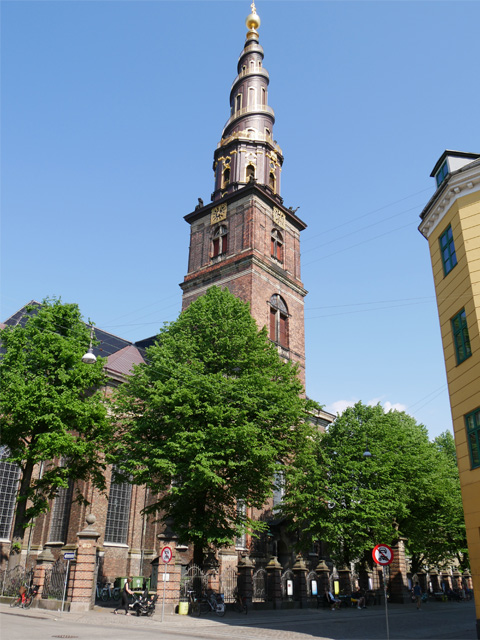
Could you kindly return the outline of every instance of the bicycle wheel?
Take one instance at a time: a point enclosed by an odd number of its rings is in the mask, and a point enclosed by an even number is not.
[[[21,596],[17,596],[10,604],[10,607],[15,607],[20,606],[22,601]]]
[[[101,593],[101,597],[102,601],[106,602],[109,598],[109,594],[107,590],[103,589]]]
[[[121,596],[121,591],[118,587],[113,589],[113,600],[116,601],[120,600]]]
[[[33,601],[33,596],[31,595],[27,597],[24,604],[24,608],[28,609],[31,605]]]
[[[201,612],[201,606],[199,602],[195,601],[191,603],[190,611],[192,616],[197,617],[199,617]]]

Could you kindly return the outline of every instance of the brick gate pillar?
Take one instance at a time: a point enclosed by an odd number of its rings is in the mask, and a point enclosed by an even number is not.
[[[74,565],[71,568],[71,575],[69,581],[69,591],[71,595],[70,612],[86,611],[93,608],[96,570],[96,558],[97,542],[100,535],[95,529],[94,525],[96,518],[92,513],[86,516],[87,527],[82,531],[77,534],[77,553]]]
[[[318,564],[315,570],[317,574],[318,578],[318,596],[322,599],[326,591],[330,590],[330,586],[329,579],[330,573],[327,565],[323,559]]]
[[[34,579],[33,583],[39,587],[38,598],[42,598],[43,590],[45,582],[45,575],[47,568],[51,566],[55,561],[55,559],[49,547],[47,547],[38,555],[36,564],[34,572]]]
[[[245,556],[238,561],[237,570],[238,574],[237,581],[237,587],[238,591],[246,600],[248,606],[251,607],[253,596],[253,568],[254,568],[249,556]]]
[[[268,598],[273,604],[273,609],[280,609],[282,604],[281,578],[282,570],[282,566],[274,555],[265,567],[268,577],[268,588],[267,590]]]
[[[349,568],[345,566],[339,569],[338,570],[339,579],[340,593],[346,595],[350,595],[352,592],[351,580],[351,576]]]
[[[298,553],[295,563],[292,568],[295,577],[294,596],[295,600],[299,602],[301,608],[305,608],[308,604],[307,600],[308,598],[307,577],[308,569],[302,556]]]

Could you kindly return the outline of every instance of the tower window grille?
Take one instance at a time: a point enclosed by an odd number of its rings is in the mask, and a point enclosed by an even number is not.
[[[110,488],[106,523],[105,528],[105,542],[116,544],[127,544],[127,539],[131,500],[132,486],[130,483],[119,483],[115,482],[115,466],[112,470],[112,482]]]
[[[283,238],[281,233],[277,229],[273,229],[271,236],[271,256],[280,262],[283,262]]]
[[[0,446],[0,539],[8,540],[10,537],[15,507],[16,498],[20,473],[20,468],[15,464],[3,461],[8,457],[9,451],[6,446]]]
[[[218,227],[214,233],[213,240],[213,248],[212,257],[216,257],[227,252],[228,246],[228,230],[226,226],[222,225]]]
[[[269,336],[272,341],[281,346],[288,349],[288,311],[286,303],[280,295],[274,294],[270,299],[270,332]]]

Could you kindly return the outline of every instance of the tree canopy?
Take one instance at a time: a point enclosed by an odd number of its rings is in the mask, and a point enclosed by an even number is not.
[[[358,402],[354,407],[347,408],[325,432],[312,439],[308,450],[289,467],[287,475],[287,492],[282,509],[295,523],[306,547],[315,539],[327,542],[332,556],[340,565],[370,557],[371,549],[378,543],[395,543],[400,535],[406,538],[407,549],[417,564],[416,571],[424,564],[435,564],[452,556],[464,535],[464,528],[458,477],[448,440],[441,445],[430,442],[425,427],[403,412],[391,411],[386,414],[381,406],[366,406]],[[366,449],[371,453],[370,457],[363,456]]]
[[[309,426],[305,421],[307,407],[311,404],[302,396],[303,389],[298,377],[296,364],[281,359],[275,347],[268,339],[265,329],[258,330],[246,304],[235,297],[226,289],[213,287],[182,312],[178,319],[161,330],[155,345],[147,350],[147,362],[136,367],[133,374],[119,390],[116,404],[121,430],[115,461],[126,477],[139,484],[146,484],[157,498],[148,509],[167,521],[173,520],[173,527],[181,542],[194,544],[196,562],[201,562],[204,553],[211,545],[220,546],[228,545],[245,530],[254,531],[265,525],[249,518],[237,504],[261,508],[272,491],[274,474],[305,442]]]
[[[76,304],[66,304],[57,299],[45,299],[40,306],[34,305],[27,307],[25,316],[15,326],[8,326],[0,331],[2,353],[0,357],[0,443],[8,455],[5,460],[17,464],[21,470],[19,500],[16,512],[13,537],[15,542],[22,541],[25,528],[31,520],[48,509],[48,500],[54,497],[59,488],[67,487],[69,480],[90,479],[100,490],[105,488],[104,473],[105,469],[104,452],[112,438],[112,428],[108,419],[104,396],[100,389],[105,383],[102,360],[98,359],[95,364],[84,364],[81,360],[89,345],[90,333]],[[42,475],[34,474],[34,466],[43,462]],[[77,499],[84,499],[77,487]],[[62,459],[63,466],[57,464]]]

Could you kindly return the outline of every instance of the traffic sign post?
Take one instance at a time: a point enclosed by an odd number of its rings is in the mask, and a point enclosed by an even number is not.
[[[70,562],[71,561],[75,559],[75,552],[64,552],[64,558],[67,562],[67,567],[65,577],[63,594],[61,612],[63,614],[66,595],[66,591],[68,582]]]
[[[385,607],[387,640],[389,640],[389,631],[388,612],[387,593],[386,578],[385,567],[392,563],[394,555],[392,548],[387,545],[379,544],[373,549],[372,554],[373,559],[378,565],[382,566],[382,572],[384,588]]]
[[[161,622],[163,622],[164,616],[165,594],[167,578],[167,567],[168,563],[172,560],[173,555],[172,550],[168,545],[162,549],[160,556],[164,564],[164,571],[163,582],[164,580],[163,592],[162,609]]]

